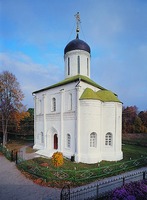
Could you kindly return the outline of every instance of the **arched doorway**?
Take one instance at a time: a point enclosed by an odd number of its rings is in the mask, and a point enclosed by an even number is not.
[[[58,139],[57,134],[54,134],[54,149],[58,149]]]

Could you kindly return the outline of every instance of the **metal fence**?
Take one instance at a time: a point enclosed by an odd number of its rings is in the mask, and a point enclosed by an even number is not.
[[[5,157],[9,160],[13,162],[13,161],[17,163],[16,164],[20,163],[20,162],[24,161],[23,156],[23,151],[20,151],[19,149],[19,151],[15,149],[11,150],[8,149],[1,144],[0,145],[0,152],[2,152]]]
[[[89,185],[90,186],[85,186],[81,187],[78,189],[70,189],[70,187],[68,185],[63,187],[63,188],[61,191],[60,200],[92,200],[99,199],[103,197],[104,200],[114,189],[124,186],[124,184],[136,181],[144,180],[147,179],[147,170],[143,170],[145,171],[141,171],[124,176],[120,176],[115,178],[113,177],[107,181],[104,181]]]
[[[106,177],[110,177],[121,173],[135,169],[140,167],[147,166],[147,157],[142,157],[138,159],[132,160],[130,160],[126,162],[118,162],[112,165],[107,166],[103,167],[98,166],[98,167],[93,169],[77,170],[76,169],[72,170],[66,170],[62,169],[52,170],[48,167],[43,167],[37,163],[26,161],[28,160],[25,161],[23,157],[23,153],[24,152],[15,150],[10,151],[5,147],[3,147],[1,143],[0,146],[0,152],[2,152],[6,157],[8,159],[15,162],[20,168],[37,177],[41,178],[46,181],[68,181],[74,183],[74,184],[78,183],[83,182],[87,183],[88,181],[91,182],[94,180],[102,179]],[[132,174],[128,176],[119,176],[119,178],[112,179],[106,182],[104,182],[88,185],[90,186],[70,190],[70,186],[66,186],[62,189],[61,194],[61,200],[84,200],[97,199],[107,194],[111,191],[117,187],[120,187],[126,183],[137,180],[147,179],[147,171],[141,171],[134,174]]]
[[[107,166],[103,167],[99,167],[92,169],[77,170],[75,169],[71,170],[67,170],[60,168],[54,169],[50,169],[50,167],[44,167],[39,164],[32,161],[23,161],[23,160],[19,154],[18,158],[18,162],[20,168],[29,173],[39,178],[43,178],[42,179],[47,182],[50,181],[67,181],[71,182],[75,185],[77,185],[83,183],[89,183],[95,180],[116,175],[128,171],[133,170],[140,167],[147,166],[147,157],[142,157],[138,159],[132,160],[130,160],[126,162],[118,162],[112,165]]]
[[[133,170],[140,167],[147,166],[147,157],[140,157],[139,159],[131,160],[124,162],[116,162],[115,164],[103,167],[98,166],[97,168],[91,169],[77,170],[76,168],[71,170],[66,170],[61,168],[55,169],[50,169],[50,167],[44,167],[39,164],[32,161],[25,161],[23,157],[23,152],[21,151],[14,150],[10,151],[1,145],[0,146],[0,150],[9,160],[14,161],[18,164],[18,167],[31,174],[39,178],[41,178],[45,181],[67,181],[71,182],[76,185],[83,183],[89,183],[95,180],[116,175],[128,171]]]
[[[11,151],[10,151],[5,147],[2,146],[2,144],[0,144],[0,152],[2,152],[8,160],[11,160]]]

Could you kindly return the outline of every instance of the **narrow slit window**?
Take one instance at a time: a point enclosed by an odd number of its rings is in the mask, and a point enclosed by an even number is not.
[[[71,138],[70,134],[67,134],[67,148],[70,148],[71,146]]]
[[[37,110],[38,114],[41,114],[42,112],[42,108],[41,110],[42,106],[42,102],[39,98],[38,103],[38,109]]]
[[[87,57],[87,76],[89,76],[89,59]]]
[[[70,58],[68,56],[68,75],[70,75]]]
[[[70,92],[68,95],[68,110],[72,110],[72,94]]]
[[[52,98],[52,111],[56,111],[56,99],[54,98]]]
[[[78,74],[80,74],[80,56],[77,57],[78,70]]]
[[[42,131],[41,134],[41,143],[44,143],[44,136]]]

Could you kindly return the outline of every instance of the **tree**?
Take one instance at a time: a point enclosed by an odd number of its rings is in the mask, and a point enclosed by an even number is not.
[[[144,111],[138,112],[138,110],[136,106],[131,106],[129,107],[123,108],[123,114],[122,123],[122,127],[123,133],[147,133],[147,111]]]
[[[142,122],[142,131],[143,133],[147,133],[147,111],[141,111],[138,115],[140,118]]]
[[[10,117],[10,121],[8,129],[9,132],[13,132],[14,134],[14,131],[16,136],[19,132],[20,134],[21,128],[21,121],[22,121],[26,118],[30,116],[30,113],[25,110],[25,107],[21,107],[23,108],[19,111],[16,110],[12,112],[11,116]]]
[[[23,136],[34,135],[34,110],[33,108],[29,108],[27,111],[28,115],[26,116],[22,119],[21,118],[20,125],[20,134],[25,135]]]
[[[147,111],[142,111],[137,115],[141,118],[143,125],[147,127]]]
[[[3,135],[3,146],[5,146],[7,142],[7,131],[8,125],[10,118],[11,114],[15,111],[19,111],[22,107],[24,105],[20,102],[23,100],[24,96],[20,88],[20,86],[15,76],[16,75],[14,75],[8,71],[3,71],[0,75],[0,110],[2,127]]]
[[[123,108],[123,113],[121,114],[123,114],[122,118],[123,124],[122,122],[123,132],[126,133],[134,133],[135,131],[135,129],[134,122],[138,113],[138,110],[136,106],[131,106],[129,107]]]
[[[136,116],[135,121],[134,119],[134,123],[135,133],[141,133],[142,131],[142,122],[140,118],[141,117]]]

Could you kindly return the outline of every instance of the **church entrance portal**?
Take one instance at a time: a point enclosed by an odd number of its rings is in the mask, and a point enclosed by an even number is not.
[[[58,139],[57,134],[54,134],[54,149],[58,149]]]

